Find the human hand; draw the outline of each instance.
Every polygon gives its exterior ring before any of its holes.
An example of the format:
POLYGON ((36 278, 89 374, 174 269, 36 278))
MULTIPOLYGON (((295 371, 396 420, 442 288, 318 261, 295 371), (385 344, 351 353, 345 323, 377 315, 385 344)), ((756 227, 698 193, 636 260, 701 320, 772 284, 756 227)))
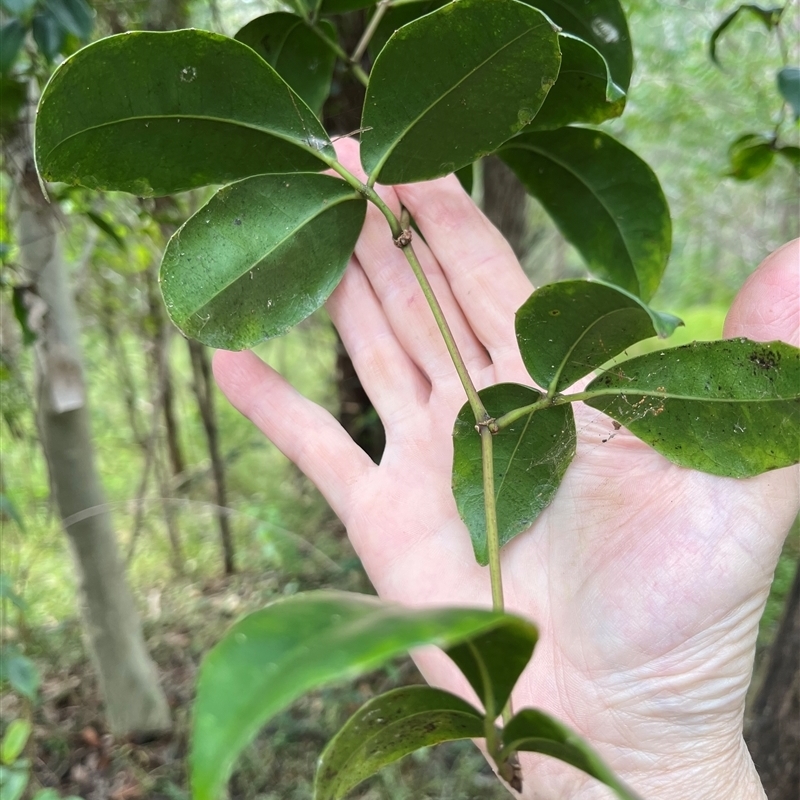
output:
MULTIPOLYGON (((593 409, 575 404, 578 449, 555 498, 530 530, 507 545, 501 553, 507 609, 536 622, 541 641, 513 696, 514 707, 535 706, 551 713, 585 736, 625 781, 647 798, 764 797, 741 736, 744 699, 750 677, 758 624, 782 543, 798 507, 797 468, 788 468, 745 480, 719 478, 675 466, 622 429, 613 438, 611 420, 593 409)), ((217 352, 213 366, 221 390, 317 485, 339 517, 381 597, 408 605, 491 606, 489 572, 475 563, 469 536, 457 513, 450 486, 453 420, 466 398, 427 305, 382 216, 371 204, 355 256, 327 306, 363 384, 386 427, 386 450, 380 465, 374 465, 327 412, 305 399, 252 353, 217 352)), ((514 313, 533 290, 509 248, 452 177, 380 191, 396 214, 402 201, 426 238, 414 244, 478 389, 499 382, 532 383, 519 358, 514 335, 514 313)), ((747 282, 727 318, 726 335, 799 343, 797 241, 772 255, 747 282)), ((552 759, 523 754, 524 798, 607 798, 611 793, 588 777, 552 759)), ((425 650, 415 660, 432 684, 468 695, 469 689, 445 656, 425 650)), ((349 167, 358 161, 353 151, 339 155, 349 167)))

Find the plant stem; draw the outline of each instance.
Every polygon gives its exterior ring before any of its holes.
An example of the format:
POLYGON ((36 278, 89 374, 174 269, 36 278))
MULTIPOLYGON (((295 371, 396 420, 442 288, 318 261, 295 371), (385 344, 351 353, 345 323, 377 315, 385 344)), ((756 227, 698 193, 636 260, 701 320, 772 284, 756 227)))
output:
POLYGON ((350 59, 351 64, 357 64, 363 56, 379 24, 385 13, 392 4, 392 0, 380 0, 372 17, 362 35, 350 59))
POLYGON ((362 85, 366 87, 369 81, 369 77, 365 71, 356 63, 354 63, 346 52, 338 43, 331 39, 315 24, 308 24, 312 31, 348 66, 355 77, 362 85))
POLYGON ((500 612, 504 611, 504 602, 499 549, 499 538, 495 497, 493 459, 493 434, 487 426, 481 426, 480 431, 481 441, 486 534, 492 593, 493 610, 500 612))

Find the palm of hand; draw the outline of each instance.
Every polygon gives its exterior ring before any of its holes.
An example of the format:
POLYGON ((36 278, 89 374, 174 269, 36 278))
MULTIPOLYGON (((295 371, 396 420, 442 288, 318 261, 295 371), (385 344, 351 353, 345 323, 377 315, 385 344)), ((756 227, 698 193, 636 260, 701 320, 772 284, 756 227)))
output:
MULTIPOLYGON (((592 740, 615 768, 646 789, 648 768, 665 761, 691 769, 690 750, 699 760, 740 755, 740 719, 750 671, 757 625, 783 538, 797 509, 796 472, 788 469, 744 481, 716 478, 676 467, 623 430, 613 437, 610 419, 579 404, 575 407, 579 437, 578 451, 553 502, 529 530, 503 549, 502 558, 507 608, 537 622, 541 636, 534 658, 517 687, 515 706, 532 705, 550 711, 592 740)), ((326 413, 296 395, 277 375, 250 354, 219 354, 214 365, 220 385, 233 402, 315 481, 347 527, 351 539, 381 597, 410 605, 491 605, 488 571, 474 563, 469 537, 457 513, 450 487, 453 420, 465 397, 424 302, 400 252, 392 246, 385 223, 370 212, 352 264, 328 307, 362 380, 386 427, 388 445, 380 466, 373 465, 326 413)), ((397 190, 427 238, 415 246, 478 388, 498 382, 531 383, 516 352, 512 314, 532 290, 507 246, 450 178, 434 183, 397 190)), ((586 781, 554 762, 537 762, 536 786, 559 798, 581 792, 586 781)), ((417 659, 429 682, 463 692, 465 685, 442 654, 423 652, 417 659)), ((733 333, 761 338, 795 338, 795 319, 768 333, 746 327, 733 333)), ((387 190, 386 202, 397 205, 395 193, 387 190)))

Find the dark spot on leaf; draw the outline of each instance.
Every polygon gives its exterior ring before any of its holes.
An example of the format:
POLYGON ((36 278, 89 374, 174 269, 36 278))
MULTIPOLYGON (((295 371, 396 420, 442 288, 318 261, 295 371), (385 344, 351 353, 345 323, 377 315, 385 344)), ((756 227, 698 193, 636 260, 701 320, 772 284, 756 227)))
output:
POLYGON ((766 370, 774 369, 780 361, 781 353, 766 349, 757 351, 752 352, 748 357, 751 362, 761 369, 766 370))
POLYGON ((560 315, 560 310, 556 309, 553 309, 549 311, 549 315, 554 317, 560 315))
POLYGON ((239 218, 235 218, 234 221, 234 225, 239 226, 242 224, 242 220, 239 218))

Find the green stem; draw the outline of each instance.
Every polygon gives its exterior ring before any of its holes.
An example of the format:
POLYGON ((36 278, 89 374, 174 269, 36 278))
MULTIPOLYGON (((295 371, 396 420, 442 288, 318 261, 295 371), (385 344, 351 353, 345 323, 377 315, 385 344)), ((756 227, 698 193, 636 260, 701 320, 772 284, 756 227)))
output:
POLYGON ((350 57, 342 47, 338 43, 331 39, 315 24, 308 25, 314 33, 348 66, 355 77, 362 85, 366 87, 369 81, 369 77, 365 71, 357 64, 352 62, 350 57))
POLYGON ((494 483, 493 454, 493 434, 487 426, 481 426, 480 431, 481 440, 486 533, 489 565, 492 592, 493 610, 500 612, 504 611, 504 602, 499 549, 499 540, 494 483))
POLYGON ((351 64, 357 64, 363 56, 381 20, 388 9, 392 4, 392 0, 380 0, 372 17, 362 35, 350 59, 351 64))

